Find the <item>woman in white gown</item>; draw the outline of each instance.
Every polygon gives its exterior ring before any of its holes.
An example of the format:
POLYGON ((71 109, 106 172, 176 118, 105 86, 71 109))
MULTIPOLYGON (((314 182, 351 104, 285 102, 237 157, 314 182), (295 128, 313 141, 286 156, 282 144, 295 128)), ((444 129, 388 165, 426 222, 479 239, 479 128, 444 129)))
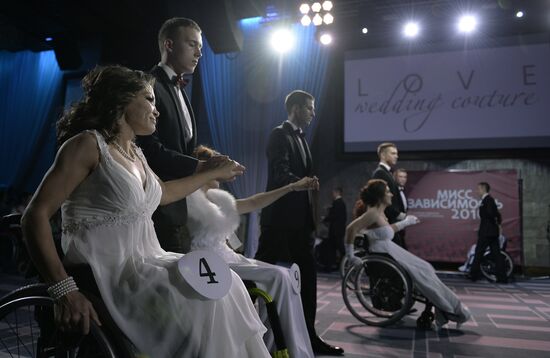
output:
POLYGON ((363 232, 367 235, 369 243, 369 252, 387 253, 400 264, 407 272, 413 281, 416 289, 430 301, 435 306, 435 322, 437 330, 450 320, 456 322, 457 326, 470 319, 471 315, 467 307, 462 304, 454 292, 447 287, 437 276, 432 266, 428 263, 400 247, 392 241, 395 232, 399 231, 408 226, 419 223, 417 218, 409 215, 402 221, 389 225, 384 213, 385 208, 391 204, 392 195, 384 180, 373 179, 368 182, 361 192, 360 198, 366 207, 366 211, 356 214, 357 218, 347 226, 345 242, 346 246, 346 254, 351 263, 358 265, 362 264, 361 258, 355 256, 353 241, 358 233, 363 232))
MULTIPOLYGON (((220 189, 218 180, 213 180, 187 197, 188 211, 188 226, 192 239, 191 250, 210 250, 219 254, 238 275, 244 280, 254 281, 257 286, 271 295, 276 303, 285 339, 290 357, 313 358, 314 356, 305 321, 300 294, 292 288, 294 279, 287 268, 248 258, 233 251, 228 245, 232 237, 238 240, 234 233, 240 222, 240 214, 248 213, 263 208, 289 192, 319 188, 317 178, 305 177, 298 181, 272 191, 257 194, 244 199, 236 199, 229 193, 220 189)), ((218 153, 204 146, 199 146, 194 153, 199 160, 207 160, 218 153)), ((267 346, 273 351, 273 337, 265 335, 267 346)), ((265 319, 265 311, 262 315, 265 319)))
POLYGON ((37 190, 22 220, 25 239, 34 262, 50 287, 49 291, 55 300, 55 319, 62 329, 88 332, 90 319, 100 324, 92 304, 80 293, 66 272, 55 250, 48 219, 62 205, 63 229, 62 241, 66 264, 89 263, 106 308, 118 326, 140 351, 151 357, 252 357, 270 357, 262 338, 265 331, 241 280, 232 272, 232 285, 226 296, 217 300, 199 300, 178 272, 177 261, 183 255, 162 251, 156 236, 151 216, 156 207, 183 198, 214 178, 228 179, 242 173, 243 167, 229 159, 218 168, 181 179, 162 183, 150 169, 142 153, 133 143, 134 136, 154 133, 158 113, 155 107, 152 77, 140 71, 133 71, 117 65, 95 68, 83 80, 85 98, 60 120, 58 128, 62 145, 53 164, 37 190))

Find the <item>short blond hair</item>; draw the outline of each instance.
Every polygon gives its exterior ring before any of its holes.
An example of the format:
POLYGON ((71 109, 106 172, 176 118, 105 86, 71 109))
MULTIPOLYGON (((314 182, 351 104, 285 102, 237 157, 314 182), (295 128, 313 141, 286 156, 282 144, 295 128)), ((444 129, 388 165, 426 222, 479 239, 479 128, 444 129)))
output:
POLYGON ((392 147, 397 148, 397 146, 393 143, 389 142, 385 142, 383 143, 382 143, 378 146, 377 151, 378 157, 380 158, 382 153, 388 148, 392 147))

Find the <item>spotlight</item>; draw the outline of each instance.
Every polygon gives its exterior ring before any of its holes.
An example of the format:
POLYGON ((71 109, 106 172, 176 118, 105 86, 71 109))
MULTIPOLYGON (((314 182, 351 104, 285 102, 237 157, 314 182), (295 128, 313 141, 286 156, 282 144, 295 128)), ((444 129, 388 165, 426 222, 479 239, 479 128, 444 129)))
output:
POLYGON ((413 22, 407 22, 403 28, 403 35, 409 38, 413 38, 417 36, 419 32, 419 27, 417 23, 413 22))
POLYGON ((46 42, 50 42, 53 41, 53 38, 51 37, 47 37, 44 39, 46 42))
POLYGON ((322 44, 326 46, 332 43, 332 36, 330 34, 326 33, 325 33, 321 35, 319 39, 322 44))
POLYGON ((294 38, 291 32, 287 29, 279 29, 274 32, 271 37, 271 45, 277 52, 281 53, 285 53, 289 51, 293 47, 294 43, 294 38))
POLYGON ((518 18, 523 18, 524 16, 525 15, 523 11, 519 10, 520 11, 517 11, 515 15, 517 19, 518 18))
POLYGON ((471 15, 464 15, 459 19, 458 26, 458 30, 463 33, 470 33, 474 31, 477 26, 477 21, 475 17, 471 15))
POLYGON ((300 5, 299 9, 300 13, 305 15, 306 14, 309 12, 310 8, 309 4, 305 3, 304 3, 300 5))
POLYGON ((328 25, 333 23, 334 19, 334 18, 330 13, 326 13, 323 18, 323 22, 328 25))
POLYGON ((304 15, 301 19, 301 24, 304 26, 309 26, 311 23, 311 19, 308 15, 304 15))
POLYGON ((315 15, 312 20, 314 25, 316 26, 320 26, 322 24, 323 20, 319 13, 315 14, 315 15))
POLYGON ((320 36, 319 41, 324 45, 330 45, 328 44, 332 43, 332 38, 331 34, 327 33, 324 33, 320 36))
POLYGON ((317 13, 320 12, 321 8, 322 8, 321 4, 322 3, 316 2, 311 5, 311 9, 312 11, 317 13))
POLYGON ((324 1, 322 5, 323 10, 328 11, 329 11, 333 8, 333 4, 332 1, 324 1))
POLYGON ((368 32, 368 30, 365 26, 363 29, 362 27, 362 32, 363 34, 367 34, 368 32))

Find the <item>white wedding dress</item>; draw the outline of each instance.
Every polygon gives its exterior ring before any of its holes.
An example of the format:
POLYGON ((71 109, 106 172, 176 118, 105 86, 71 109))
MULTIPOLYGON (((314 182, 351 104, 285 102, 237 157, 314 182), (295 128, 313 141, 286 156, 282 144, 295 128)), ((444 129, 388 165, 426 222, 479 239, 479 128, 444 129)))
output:
MULTIPOLYGON (((300 295, 292 287, 293 280, 287 268, 248 258, 236 253, 228 246, 227 242, 239 225, 240 217, 237 211, 235 199, 231 194, 223 190, 211 189, 206 192, 198 190, 187 197, 188 213, 188 228, 192 237, 191 250, 210 250, 220 255, 239 276, 244 280, 254 281, 257 287, 269 293, 275 300, 280 319, 284 337, 291 357, 302 358, 314 357, 304 317, 303 309, 300 295)), ((270 331, 266 336, 266 343, 273 352, 274 348, 273 338, 270 331)), ((264 311, 261 318, 267 318, 264 311)))
POLYGON ((182 255, 162 250, 157 239, 151 217, 161 199, 161 188, 139 149, 138 156, 143 163, 146 171, 145 189, 139 180, 111 157, 103 137, 97 131, 89 131, 97 137, 100 160, 98 166, 72 193, 62 206, 63 224, 63 235, 62 240, 66 263, 88 263, 91 267, 103 300, 115 322, 139 350, 151 357, 173 358, 188 357, 216 357, 253 358, 270 356, 262 339, 265 330, 242 282, 236 274, 232 271, 232 286, 227 295, 219 300, 204 300, 197 297, 183 280, 178 271, 177 261, 182 255))
POLYGON ((367 235, 369 242, 369 251, 372 253, 387 253, 405 269, 414 283, 414 287, 434 305, 436 323, 441 326, 450 320, 458 323, 462 323, 470 319, 471 314, 467 307, 462 304, 456 294, 451 290, 438 278, 432 265, 409 252, 393 242, 394 231, 390 225, 386 225, 374 229, 370 229, 362 231, 367 235))

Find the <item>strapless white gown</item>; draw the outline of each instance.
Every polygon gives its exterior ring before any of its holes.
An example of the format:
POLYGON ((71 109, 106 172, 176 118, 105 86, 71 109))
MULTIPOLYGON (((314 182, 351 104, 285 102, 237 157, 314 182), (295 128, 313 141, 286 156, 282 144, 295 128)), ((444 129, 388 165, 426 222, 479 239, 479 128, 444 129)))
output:
MULTIPOLYGON (((231 268, 244 280, 254 281, 259 288, 269 293, 275 300, 290 357, 303 358, 314 357, 304 317, 301 298, 292 288, 292 279, 287 268, 248 258, 236 253, 227 245, 227 241, 239 226, 240 218, 236 208, 235 198, 228 192, 217 189, 210 189, 206 193, 202 190, 197 191, 187 197, 188 213, 188 228, 192 237, 191 250, 211 250, 224 258, 231 268)), ((273 338, 270 330, 265 339, 267 345, 272 352, 274 348, 273 338)), ((262 311, 261 317, 266 319, 266 313, 262 311)))
POLYGON ((432 265, 400 247, 392 241, 394 232, 390 225, 386 225, 378 228, 362 231, 367 235, 369 242, 369 251, 373 253, 387 253, 403 267, 410 276, 414 283, 415 288, 434 304, 437 325, 441 326, 450 320, 459 323, 463 323, 471 318, 471 314, 467 307, 463 305, 455 293, 446 286, 438 277, 432 265))
POLYGON ((96 136, 100 153, 100 163, 94 170, 72 193, 62 206, 63 224, 62 242, 68 263, 88 263, 91 267, 103 300, 115 322, 139 350, 151 357, 203 357, 207 358, 216 357, 270 357, 262 338, 265 330, 239 277, 233 271, 233 284, 228 294, 220 300, 202 300, 195 297, 178 272, 177 261, 182 255, 162 250, 157 239, 151 217, 161 199, 161 188, 140 150, 137 154, 146 169, 146 185, 142 187, 140 181, 112 158, 104 138, 95 131, 91 131, 96 136))

